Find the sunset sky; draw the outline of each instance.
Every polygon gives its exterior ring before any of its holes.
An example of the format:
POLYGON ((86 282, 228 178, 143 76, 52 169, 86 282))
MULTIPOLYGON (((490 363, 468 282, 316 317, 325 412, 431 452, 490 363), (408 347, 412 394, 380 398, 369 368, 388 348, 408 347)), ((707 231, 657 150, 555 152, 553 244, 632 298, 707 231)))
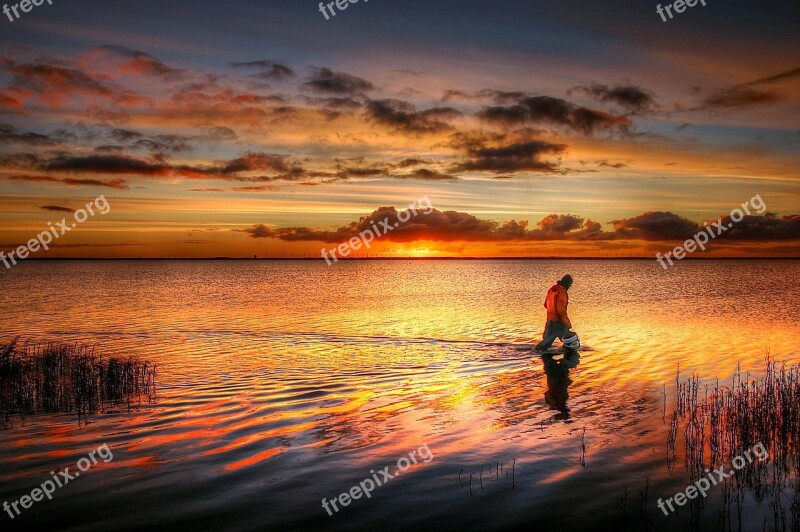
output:
POLYGON ((313 256, 351 237, 362 226, 427 195, 435 211, 413 219, 374 243, 371 252, 384 256, 641 256, 664 252, 757 194, 767 206, 765 213, 748 217, 710 245, 712 256, 800 256, 800 3, 706 1, 665 22, 656 14, 656 1, 480 2, 361 0, 327 21, 314 1, 54 2, 0 22, 0 250, 16 247, 103 193, 112 211, 92 218, 60 239, 49 257, 244 257, 313 256))

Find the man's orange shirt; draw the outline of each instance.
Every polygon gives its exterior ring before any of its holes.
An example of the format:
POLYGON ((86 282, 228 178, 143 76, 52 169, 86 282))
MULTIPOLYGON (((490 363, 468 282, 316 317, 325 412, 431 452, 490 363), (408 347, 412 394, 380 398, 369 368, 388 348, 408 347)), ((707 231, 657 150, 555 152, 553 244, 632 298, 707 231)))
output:
POLYGON ((561 284, 557 284, 549 289, 544 305, 547 310, 547 317, 548 321, 558 321, 563 323, 569 328, 571 328, 571 322, 567 314, 567 308, 569 300, 567 290, 561 284))

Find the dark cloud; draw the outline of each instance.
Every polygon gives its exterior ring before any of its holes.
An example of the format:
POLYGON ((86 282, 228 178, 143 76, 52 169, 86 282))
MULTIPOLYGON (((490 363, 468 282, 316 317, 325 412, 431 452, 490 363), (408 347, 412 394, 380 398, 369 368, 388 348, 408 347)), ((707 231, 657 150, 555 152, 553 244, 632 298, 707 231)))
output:
POLYGON ((572 116, 572 127, 578 131, 586 135, 591 135, 598 131, 609 131, 615 129, 623 132, 627 132, 630 125, 629 119, 600 111, 587 108, 578 108, 573 111, 572 116))
MULTIPOLYGON (((504 222, 480 219, 468 213, 453 211, 441 211, 431 208, 429 214, 419 208, 416 216, 408 210, 407 222, 400 221, 395 207, 381 207, 356 221, 333 230, 323 230, 306 227, 292 227, 274 228, 261 224, 237 231, 247 233, 253 238, 273 238, 291 242, 302 241, 316 241, 328 243, 344 242, 385 220, 393 229, 379 238, 386 241, 407 242, 423 240, 452 242, 457 241, 493 242, 504 241, 549 241, 558 240, 603 242, 618 240, 679 241, 684 240, 702 229, 702 225, 668 212, 646 212, 637 216, 612 222, 614 231, 604 232, 599 222, 570 214, 551 214, 543 218, 532 229, 527 221, 512 220, 504 222)), ((726 238, 738 240, 800 240, 800 214, 778 217, 768 214, 763 216, 751 216, 740 222, 742 229, 738 234, 729 234, 726 238)))
POLYGON ((239 231, 249 233, 252 238, 274 238, 272 229, 265 225, 261 224, 258 224, 249 229, 239 231))
POLYGON ((250 76, 251 77, 257 78, 269 81, 282 81, 296 76, 295 72, 286 65, 266 60, 257 60, 259 61, 241 62, 232 62, 228 64, 234 68, 257 69, 262 71, 250 76))
POLYGON ((612 221, 616 234, 621 237, 644 240, 680 240, 688 238, 702 228, 697 223, 670 212, 649 211, 631 218, 616 220, 612 221))
POLYGON ((336 176, 342 179, 345 179, 353 177, 358 178, 364 178, 380 176, 388 176, 390 170, 388 166, 384 165, 377 165, 370 167, 347 167, 341 166, 336 176))
POLYGON ((145 136, 138 132, 122 129, 114 129, 110 132, 109 136, 113 139, 120 142, 134 142, 144 137, 145 136))
POLYGON ((338 231, 318 231, 305 227, 294 227, 274 229, 262 224, 258 224, 249 229, 239 230, 241 232, 247 233, 253 238, 275 238, 290 242, 307 241, 338 242, 347 240, 357 233, 348 227, 342 228, 338 231))
POLYGON ((363 107, 365 105, 360 101, 351 97, 337 97, 315 98, 307 97, 303 100, 312 105, 318 106, 333 110, 355 110, 363 107))
POLYGON ((774 104, 782 99, 781 95, 774 91, 757 89, 744 86, 738 86, 720 90, 710 95, 703 100, 700 108, 707 110, 734 110, 774 104))
POLYGON ((52 159, 42 164, 39 169, 57 172, 82 173, 121 174, 146 175, 157 175, 166 176, 171 174, 168 165, 156 164, 124 156, 104 155, 78 156, 70 156, 64 155, 52 159))
POLYGON ((188 121, 204 127, 227 127, 234 125, 264 126, 276 113, 274 106, 279 106, 285 104, 286 100, 278 95, 265 95, 241 91, 229 88, 222 90, 192 90, 183 88, 171 95, 174 105, 166 104, 168 108, 164 112, 171 116, 183 121, 188 121))
POLYGON ((105 82, 79 70, 63 66, 44 63, 19 63, 3 57, 0 61, 0 71, 4 71, 11 75, 16 88, 29 89, 41 99, 52 104, 57 105, 70 96, 84 96, 112 98, 117 94, 105 82))
POLYGON ((125 151, 126 147, 121 145, 101 145, 94 148, 95 152, 99 153, 108 154, 120 154, 125 151))
POLYGON ((74 213, 75 209, 70 208, 66 207, 51 205, 45 205, 47 206, 42 206, 41 209, 53 212, 59 212, 74 213))
POLYGON ((187 70, 174 68, 169 66, 150 54, 146 52, 115 45, 104 45, 99 49, 126 60, 120 67, 123 72, 141 75, 163 78, 169 80, 180 80, 185 78, 188 74, 187 70))
POLYGON ((408 168, 433 162, 416 159, 404 159, 397 163, 379 163, 365 164, 363 156, 347 159, 337 159, 337 170, 335 174, 321 175, 317 176, 338 180, 377 177, 382 177, 398 179, 413 179, 425 181, 435 181, 458 180, 457 176, 437 170, 426 168, 419 168, 409 171, 408 168))
POLYGON ((384 240, 396 242, 409 242, 421 240, 444 241, 482 241, 489 242, 523 240, 552 240, 593 238, 600 230, 600 224, 570 215, 550 215, 539 223, 537 229, 529 229, 528 222, 511 220, 501 223, 491 220, 483 220, 465 212, 418 209, 416 217, 411 211, 406 211, 402 218, 409 218, 404 222, 398 217, 400 213, 393 207, 380 207, 369 215, 362 217, 357 221, 334 230, 318 230, 306 227, 290 227, 273 229, 262 224, 241 231, 249 234, 253 238, 274 238, 286 241, 318 241, 328 243, 343 242, 373 227, 381 227, 381 221, 385 221, 394 229, 379 237, 384 240))
POLYGON ((520 91, 505 91, 489 89, 483 89, 473 96, 477 98, 488 99, 498 105, 505 105, 518 102, 529 96, 525 93, 520 91))
POLYGON ((32 146, 50 146, 60 144, 61 140, 50 136, 31 132, 23 132, 10 124, 4 124, 0 126, 0 144, 20 144, 32 146))
POLYGON ((207 129, 207 131, 202 134, 197 136, 196 138, 203 141, 217 142, 228 141, 234 141, 238 139, 238 134, 232 129, 227 127, 223 127, 212 127, 207 129))
POLYGON ((747 83, 747 85, 767 84, 797 77, 800 77, 800 67, 792 69, 772 75, 757 79, 747 83))
POLYGON ((520 97, 520 93, 503 93, 495 91, 493 97, 494 101, 507 103, 516 102, 512 105, 499 105, 486 107, 477 113, 478 118, 487 123, 504 126, 511 126, 529 124, 552 124, 567 127, 586 135, 590 135, 598 132, 615 130, 623 132, 627 132, 631 124, 630 120, 626 117, 578 106, 562 99, 546 96, 528 96, 520 97))
POLYGON ((640 114, 654 111, 657 106, 652 94, 648 91, 640 87, 633 85, 618 85, 614 87, 610 87, 607 85, 595 83, 584 87, 576 87, 567 93, 569 94, 573 91, 584 92, 600 102, 614 104, 622 106, 628 112, 634 114, 640 114))
POLYGON ((62 183, 71 186, 97 186, 122 190, 130 188, 127 181, 123 179, 111 179, 105 180, 87 179, 59 178, 51 176, 23 174, 21 175, 13 175, 7 178, 12 181, 18 181, 38 183, 62 183))
POLYGON ((477 97, 473 94, 468 93, 464 91, 455 89, 449 89, 444 91, 441 100, 443 102, 447 102, 451 100, 458 100, 471 101, 476 99, 477 97))
POLYGON ((529 110, 524 106, 518 104, 513 106, 499 106, 487 107, 481 110, 477 116, 482 120, 489 123, 505 125, 512 125, 523 124, 530 120, 529 110))
MULTIPOLYGON (((757 86, 775 83, 789 79, 800 77, 800 67, 725 88, 719 89, 707 96, 695 110, 728 111, 745 109, 760 106, 772 105, 784 99, 783 95, 775 90, 758 88, 757 86)), ((702 88, 696 87, 694 92, 701 92, 702 88)))
POLYGON ((498 146, 473 145, 467 148, 466 154, 467 160, 455 165, 454 171, 485 171, 499 174, 523 171, 532 171, 544 173, 554 173, 560 171, 559 166, 556 162, 541 160, 544 155, 558 155, 566 151, 566 146, 562 144, 555 144, 540 140, 530 140, 528 141, 498 146))
POLYGON ((734 240, 750 240, 771 241, 800 239, 800 215, 796 214, 780 216, 768 212, 763 215, 746 215, 740 221, 734 222, 728 214, 722 218, 722 225, 731 227, 719 237, 734 240))
POLYGON ((279 188, 271 185, 255 185, 253 186, 234 187, 232 191, 239 192, 256 192, 275 191, 279 188))
POLYGON ((413 179, 429 181, 442 181, 457 180, 458 177, 449 173, 445 173, 425 168, 418 168, 406 174, 394 174, 394 177, 405 179, 413 179))
MULTIPOLYGON (((230 160, 217 161, 214 165, 201 166, 184 164, 171 164, 162 159, 145 160, 119 154, 105 155, 74 156, 61 154, 50 158, 45 158, 32 154, 20 154, 0 157, 0 167, 21 168, 31 168, 48 172, 95 174, 135 175, 157 177, 180 177, 192 179, 219 179, 251 182, 304 179, 313 174, 305 171, 300 164, 291 160, 290 156, 257 152, 248 152, 241 156, 230 160), (277 172, 273 175, 241 175, 246 173, 265 171, 277 172)), ((66 183, 69 180, 59 180, 66 183)))
POLYGON ((60 182, 73 186, 93 186, 110 188, 114 189, 125 190, 130 188, 127 181, 123 179, 108 179, 104 180, 90 179, 83 179, 63 178, 60 182))
POLYGON ((153 153, 178 153, 192 150, 189 144, 190 138, 179 135, 169 134, 150 136, 134 131, 116 128, 111 130, 108 137, 120 143, 123 143, 123 147, 132 150, 140 150, 149 151, 153 153))
POLYGON ((343 95, 354 95, 373 90, 376 88, 371 82, 347 73, 340 72, 336 72, 328 68, 316 68, 314 72, 301 86, 305 89, 313 92, 343 95))
POLYGON ((632 218, 612 221, 615 229, 615 237, 648 240, 685 240, 710 226, 715 238, 744 241, 776 241, 800 239, 800 215, 795 214, 780 216, 770 213, 762 215, 747 215, 735 223, 728 214, 721 217, 721 225, 727 229, 720 234, 718 228, 713 225, 719 221, 715 220, 700 224, 669 212, 647 212, 632 218))
POLYGON ((551 214, 538 222, 539 228, 546 233, 550 233, 563 234, 581 228, 583 224, 583 219, 574 215, 563 215, 551 214))
MULTIPOLYGON (((489 145, 497 145, 509 142, 509 135, 504 133, 500 133, 489 131, 480 131, 463 131, 452 134, 447 144, 450 147, 461 151, 474 150, 489 145)), ((514 139, 517 141, 527 139, 514 139)))
MULTIPOLYGON (((153 156, 148 159, 135 158, 115 151, 116 146, 103 146, 96 148, 108 153, 83 156, 61 154, 45 157, 34 154, 21 154, 0 156, 0 168, 35 170, 46 172, 76 174, 133 175, 152 177, 173 177, 191 179, 214 179, 250 183, 266 183, 278 181, 306 182, 310 179, 321 179, 327 182, 375 177, 428 180, 455 180, 456 176, 440 171, 422 168, 409 172, 398 171, 400 166, 389 163, 364 164, 363 158, 337 160, 335 169, 328 171, 311 171, 288 155, 259 152, 247 152, 241 156, 227 160, 220 160, 208 165, 174 164, 163 157, 153 156)), ((126 180, 69 179, 41 174, 22 174, 8 179, 35 182, 58 182, 74 185, 81 184, 128 188, 126 180)), ((138 133, 127 130, 119 130, 114 133, 117 138, 130 140, 138 138, 138 133)))
POLYGON ((418 166, 426 164, 429 164, 433 161, 417 158, 415 158, 407 158, 403 159, 395 165, 399 168, 406 168, 414 166, 418 166))
POLYGON ((286 101, 280 96, 268 96, 229 89, 213 92, 194 90, 188 90, 184 88, 173 94, 172 100, 184 108, 189 109, 214 110, 238 109, 245 108, 249 106, 271 104, 281 104, 286 101))
POLYGON ((272 61, 266 60, 255 60, 257 61, 239 62, 228 62, 229 66, 236 68, 264 69, 269 68, 273 65, 272 61))
POLYGON ((265 125, 283 126, 296 121, 301 115, 301 108, 287 105, 270 108, 268 113, 263 114, 265 120, 261 121, 265 125))
POLYGON ((218 166, 212 171, 227 176, 238 174, 243 172, 262 171, 274 171, 287 174, 303 172, 302 167, 297 163, 292 162, 289 156, 276 154, 269 154, 262 152, 248 152, 241 157, 224 162, 218 163, 218 166))
POLYGON ((178 135, 157 135, 153 138, 149 139, 141 139, 135 142, 130 148, 134 150, 144 150, 156 153, 176 153, 189 151, 192 149, 188 142, 189 139, 178 135))
POLYGON ((627 164, 623 163, 610 163, 609 161, 605 160, 598 160, 600 161, 596 161, 598 167, 615 168, 615 169, 624 168, 628 166, 627 164))
POLYGON ((375 123, 387 126, 397 131, 409 134, 440 133, 454 129, 447 121, 461 115, 460 111, 447 107, 438 107, 419 111, 410 103, 395 99, 385 99, 383 100, 371 100, 367 105, 367 117, 375 123))
POLYGON ((537 122, 549 122, 557 124, 572 125, 572 113, 576 110, 583 109, 572 104, 563 99, 546 96, 532 96, 519 100, 519 104, 528 110, 530 120, 537 122))

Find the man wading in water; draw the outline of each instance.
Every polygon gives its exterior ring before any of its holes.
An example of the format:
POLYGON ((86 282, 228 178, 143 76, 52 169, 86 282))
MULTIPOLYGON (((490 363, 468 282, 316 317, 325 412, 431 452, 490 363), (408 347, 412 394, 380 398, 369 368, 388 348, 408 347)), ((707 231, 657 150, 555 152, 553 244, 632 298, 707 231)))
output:
POLYGON ((544 351, 551 347, 556 338, 560 339, 568 350, 577 350, 580 345, 576 334, 571 331, 572 325, 567 313, 568 299, 568 291, 573 283, 572 275, 567 274, 553 286, 548 291, 544 305, 547 310, 547 321, 542 340, 534 349, 544 351))

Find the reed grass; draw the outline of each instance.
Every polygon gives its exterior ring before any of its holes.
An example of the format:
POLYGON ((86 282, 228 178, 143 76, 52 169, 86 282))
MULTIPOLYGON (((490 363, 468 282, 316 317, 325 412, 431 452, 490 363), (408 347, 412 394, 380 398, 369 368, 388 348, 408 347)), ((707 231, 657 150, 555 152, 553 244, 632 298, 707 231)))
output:
POLYGON ((50 343, 26 343, 21 345, 17 339, 7 344, 0 344, 0 421, 7 427, 13 419, 44 412, 73 412, 78 414, 79 418, 102 411, 113 405, 127 405, 129 412, 134 404, 141 404, 143 399, 152 402, 156 394, 157 367, 154 363, 134 357, 106 357, 96 354, 94 347, 79 344, 69 345, 50 343))
MULTIPOLYGON (((734 459, 761 442, 769 453, 769 459, 749 462, 728 479, 720 483, 723 506, 719 516, 721 528, 725 530, 735 529, 742 521, 742 510, 746 493, 752 493, 756 501, 768 500, 771 511, 771 523, 764 525, 775 530, 797 529, 800 524, 800 365, 779 364, 768 354, 765 358, 765 370, 757 375, 743 374, 738 365, 728 386, 721 386, 719 382, 703 385, 696 374, 682 381, 679 367, 675 382, 675 405, 667 441, 669 466, 682 446, 684 463, 693 482, 709 470, 723 465, 728 472, 734 459), (785 508, 786 495, 793 496, 789 507, 785 508), (679 424, 684 437, 679 437, 679 424)), ((703 499, 698 499, 696 504, 703 506, 703 499)))

